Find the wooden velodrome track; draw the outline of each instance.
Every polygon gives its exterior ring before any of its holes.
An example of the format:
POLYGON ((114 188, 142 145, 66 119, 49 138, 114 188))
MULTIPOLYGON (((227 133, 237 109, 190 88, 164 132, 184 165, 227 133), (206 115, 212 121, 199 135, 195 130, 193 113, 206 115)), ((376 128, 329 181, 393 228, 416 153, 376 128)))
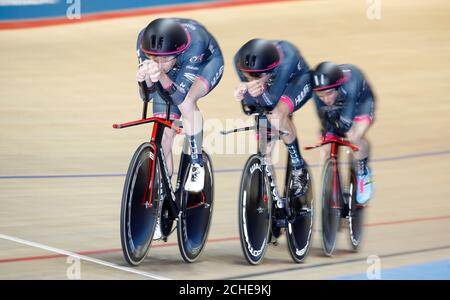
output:
MULTIPOLYGON (((220 140, 218 131, 227 124, 225 120, 246 119, 241 112, 239 104, 232 100, 232 91, 237 81, 231 62, 233 54, 248 39, 258 37, 290 40, 298 46, 311 67, 325 59, 358 65, 365 71, 378 97, 375 123, 369 134, 373 149, 371 159, 376 182, 376 195, 368 211, 365 242, 360 252, 351 253, 346 230, 341 233, 336 253, 331 259, 322 255, 319 231, 320 217, 317 213, 313 248, 305 263, 297 265, 290 259, 284 236, 277 247, 271 246, 260 266, 248 266, 241 252, 237 226, 237 196, 241 170, 248 154, 225 154, 221 148, 212 156, 216 173, 216 201, 209 242, 200 260, 193 264, 184 264, 176 245, 176 234, 166 243, 155 243, 144 263, 132 273, 124 262, 120 248, 119 219, 122 188, 129 161, 136 147, 148 137, 150 128, 143 126, 118 131, 111 128, 112 123, 129 121, 140 118, 142 104, 137 95, 135 44, 136 33, 156 16, 133 17, 70 25, 18 30, 5 30, 0 33, 0 279, 65 279, 70 263, 58 250, 81 253, 81 279, 136 279, 158 277, 177 279, 208 279, 231 278, 262 279, 324 279, 366 272, 368 255, 380 256, 382 270, 449 259, 450 255, 450 159, 449 102, 450 74, 450 2, 445 0, 412 0, 382 1, 380 20, 368 20, 366 1, 325 1, 297 1, 181 12, 177 16, 197 19, 206 25, 220 43, 226 60, 225 73, 220 85, 199 104, 208 122, 221 125, 208 127, 205 133, 220 140)), ((317 141, 318 125, 314 105, 310 102, 294 116, 303 147, 317 141)), ((310 164, 317 165, 319 158, 317 150, 303 153, 310 164)), ((320 171, 317 166, 314 170, 316 197, 319 191, 320 171)))

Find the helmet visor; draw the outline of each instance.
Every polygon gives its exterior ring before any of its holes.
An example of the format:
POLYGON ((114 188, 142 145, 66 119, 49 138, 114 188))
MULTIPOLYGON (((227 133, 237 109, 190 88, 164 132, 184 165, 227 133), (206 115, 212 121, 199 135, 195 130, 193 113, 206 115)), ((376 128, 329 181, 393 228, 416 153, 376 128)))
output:
POLYGON ((176 59, 177 55, 161 56, 157 55, 153 55, 144 53, 147 58, 154 61, 158 63, 166 63, 173 60, 174 59, 176 59))
POLYGON ((242 71, 243 75, 245 76, 247 80, 251 81, 253 80, 257 80, 265 76, 269 76, 273 73, 269 72, 248 72, 242 71))

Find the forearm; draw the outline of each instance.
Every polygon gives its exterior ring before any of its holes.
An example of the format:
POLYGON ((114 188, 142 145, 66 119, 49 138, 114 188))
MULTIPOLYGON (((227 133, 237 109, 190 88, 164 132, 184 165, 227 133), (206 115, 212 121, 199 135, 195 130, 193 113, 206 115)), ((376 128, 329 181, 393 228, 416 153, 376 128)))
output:
POLYGON ((341 114, 340 114, 338 119, 335 121, 336 125, 336 128, 339 134, 343 135, 348 132, 351 127, 352 123, 352 121, 355 109, 355 103, 353 102, 349 102, 343 109, 341 114))
POLYGON ((255 97, 255 98, 260 105, 263 105, 272 109, 277 105, 278 101, 278 99, 272 95, 266 90, 259 96, 255 97))
POLYGON ((168 90, 172 87, 174 83, 166 73, 162 73, 160 77, 159 83, 160 82, 164 89, 168 90))
POLYGON ((350 130, 352 123, 352 122, 343 121, 342 117, 338 118, 340 119, 334 120, 328 120, 328 124, 325 126, 327 126, 326 131, 329 132, 333 133, 340 136, 345 136, 346 133, 350 130))
POLYGON ((149 83, 149 80, 146 80, 142 82, 138 82, 139 84, 139 93, 142 100, 147 101, 151 98, 152 98, 153 93, 156 91, 156 87, 155 86, 151 81, 149 83))

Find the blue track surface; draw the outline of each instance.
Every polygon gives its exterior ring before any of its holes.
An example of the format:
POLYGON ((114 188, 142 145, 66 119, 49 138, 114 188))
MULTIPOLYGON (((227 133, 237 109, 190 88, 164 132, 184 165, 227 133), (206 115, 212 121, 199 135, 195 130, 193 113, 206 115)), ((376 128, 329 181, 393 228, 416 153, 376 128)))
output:
MULTIPOLYGON (((450 280, 450 260, 441 260, 428 263, 419 264, 396 268, 382 269, 380 275, 382 280, 450 280)), ((364 273, 347 276, 343 276, 332 279, 345 280, 367 280, 367 275, 364 273)))
MULTIPOLYGON (((35 0, 33 5, 24 5, 0 4, 0 21, 19 21, 35 19, 40 19, 65 17, 68 10, 72 11, 76 3, 80 3, 79 8, 80 6, 81 19, 84 14, 92 14, 116 11, 120 11, 161 6, 175 5, 198 2, 215 2, 212 0, 40 0, 35 0)), ((16 0, 14 1, 7 1, 4 3, 21 3, 21 0, 16 0)), ((22 1, 22 3, 26 3, 26 1, 22 1)))

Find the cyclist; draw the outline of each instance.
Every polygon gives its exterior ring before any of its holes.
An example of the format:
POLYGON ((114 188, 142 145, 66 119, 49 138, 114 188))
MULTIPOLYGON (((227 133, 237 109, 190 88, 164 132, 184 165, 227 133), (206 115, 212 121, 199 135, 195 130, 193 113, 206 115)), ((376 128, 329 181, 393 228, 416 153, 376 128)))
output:
MULTIPOLYGON (((346 64, 338 65, 332 62, 322 62, 316 68, 313 73, 312 83, 314 93, 313 97, 316 105, 319 116, 322 122, 324 133, 330 135, 346 136, 351 143, 359 147, 359 151, 356 151, 354 155, 357 162, 357 202, 364 205, 373 195, 372 174, 368 166, 368 159, 370 147, 365 135, 373 122, 374 116, 374 95, 369 84, 365 78, 364 74, 354 65, 346 64)), ((323 153, 327 157, 331 147, 327 147, 323 153)))
POLYGON ((287 147, 292 164, 293 188, 293 197, 299 197, 304 195, 308 188, 309 176, 305 162, 301 155, 295 126, 289 116, 302 107, 311 97, 312 93, 310 80, 311 78, 309 68, 299 51, 294 45, 286 41, 253 39, 243 45, 235 55, 234 64, 241 82, 236 88, 234 94, 236 100, 243 101, 247 105, 259 105, 267 108, 271 112, 267 116, 271 126, 279 130, 285 131, 289 133, 281 138, 287 147))
MULTIPOLYGON (((205 172, 203 167, 202 148, 203 120, 197 104, 198 100, 206 95, 217 86, 223 74, 224 62, 222 54, 218 44, 214 38, 203 25, 194 20, 174 18, 160 18, 152 21, 139 33, 137 41, 137 55, 140 62, 136 77, 138 82, 146 82, 147 89, 140 89, 141 96, 144 100, 146 95, 153 99, 153 115, 160 117, 166 117, 166 103, 156 88, 155 83, 159 82, 164 89, 164 93, 170 96, 172 103, 170 114, 170 119, 178 119, 182 116, 183 127, 190 144, 191 156, 191 166, 185 187, 185 191, 199 192, 203 189, 205 172)), ((162 142, 164 154, 167 161, 169 174, 171 177, 173 170, 172 147, 175 135, 173 130, 166 128, 162 142)))

